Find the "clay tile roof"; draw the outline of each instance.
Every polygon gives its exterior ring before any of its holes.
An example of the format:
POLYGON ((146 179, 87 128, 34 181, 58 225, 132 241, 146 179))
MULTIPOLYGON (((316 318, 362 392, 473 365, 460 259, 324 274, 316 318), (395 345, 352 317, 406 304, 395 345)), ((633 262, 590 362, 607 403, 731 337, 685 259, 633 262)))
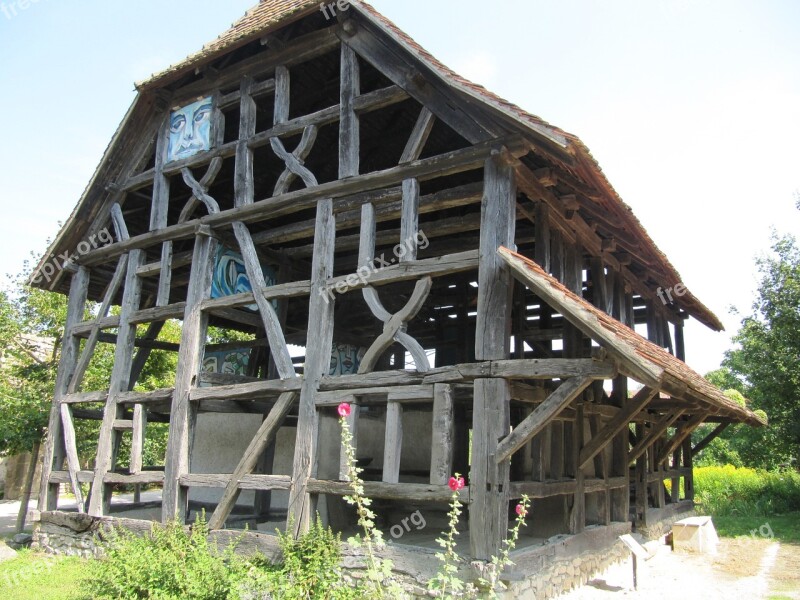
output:
POLYGON ((226 31, 213 41, 207 44, 199 51, 191 55, 179 63, 171 66, 136 85, 137 89, 147 89, 167 84, 175 78, 216 58, 256 39, 277 28, 314 10, 319 10, 320 0, 261 0, 258 5, 250 9, 226 31))
POLYGON ((670 378, 686 385, 688 394, 717 408, 719 413, 756 426, 767 425, 760 416, 730 400, 725 394, 686 364, 662 348, 644 338, 629 327, 600 310, 564 286, 555 278, 548 274, 535 262, 506 248, 502 248, 497 251, 511 267, 520 280, 545 302, 552 305, 572 324, 625 362, 627 357, 662 382, 670 378))
MULTIPOLYGON (((479 101, 540 136, 544 136, 562 148, 573 157, 575 164, 561 166, 598 191, 600 197, 592 200, 609 215, 610 220, 619 222, 620 226, 641 249, 642 254, 653 267, 659 284, 666 289, 682 282, 680 275, 664 254, 658 248, 627 204, 621 199, 605 176, 601 168, 588 149, 578 137, 551 125, 544 120, 459 75, 443 64, 390 21, 365 2, 352 0, 352 9, 359 11, 381 28, 397 42, 422 61, 447 84, 460 93, 479 101)), ((319 0, 263 0, 251 9, 228 30, 201 50, 137 86, 139 90, 151 89, 168 84, 196 68, 262 36, 294 20, 319 9, 319 0)), ((718 317, 689 291, 678 301, 681 307, 711 329, 719 331, 725 329, 718 317)))

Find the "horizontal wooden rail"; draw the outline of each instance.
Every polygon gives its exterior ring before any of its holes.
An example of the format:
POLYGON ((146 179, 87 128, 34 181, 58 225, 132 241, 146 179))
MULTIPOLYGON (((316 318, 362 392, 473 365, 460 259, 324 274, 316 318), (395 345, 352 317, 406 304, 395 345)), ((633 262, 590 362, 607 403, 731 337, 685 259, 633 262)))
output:
MULTIPOLYGON (((403 483, 364 482, 364 495, 371 498, 413 501, 451 502, 452 497, 452 490, 446 485, 438 485, 403 483)), ((350 482, 331 481, 315 479, 309 479, 307 488, 310 493, 317 494, 328 494, 342 496, 353 494, 350 482)), ((459 491, 459 498, 462 503, 469 504, 469 488, 468 486, 459 491)))
MULTIPOLYGON (((242 477, 238 484, 238 488, 242 490, 287 490, 291 489, 292 481, 290 476, 276 475, 258 475, 250 474, 242 477)), ((180 477, 180 485, 186 487, 211 488, 226 488, 228 485, 232 476, 231 474, 188 474, 180 477)))
POLYGON ((146 233, 92 251, 77 259, 81 266, 90 266, 102 263, 131 250, 150 247, 166 241, 192 238, 200 229, 229 226, 235 222, 250 223, 295 213, 314 207, 319 200, 328 198, 337 199, 368 191, 399 184, 410 178, 416 178, 421 181, 442 177, 481 168, 488 157, 500 147, 505 147, 513 155, 519 157, 528 153, 528 147, 521 136, 512 136, 478 144, 467 148, 389 168, 384 170, 321 184, 317 186, 283 194, 179 224, 146 233))
MULTIPOLYGON (((519 499, 523 494, 532 498, 544 498, 561 495, 573 495, 577 489, 577 482, 573 479, 563 480, 537 482, 512 482, 510 489, 510 499, 519 499)), ((584 493, 590 493, 627 487, 628 480, 625 476, 607 479, 589 478, 584 480, 584 493)))

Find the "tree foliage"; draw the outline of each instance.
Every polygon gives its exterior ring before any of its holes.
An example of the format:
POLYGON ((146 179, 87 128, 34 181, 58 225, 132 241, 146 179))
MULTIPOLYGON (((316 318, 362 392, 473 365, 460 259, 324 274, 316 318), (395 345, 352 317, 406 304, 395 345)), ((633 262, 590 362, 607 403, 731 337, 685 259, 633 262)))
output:
MULTIPOLYGON (((55 384, 58 363, 61 354, 63 329, 67 311, 66 296, 28 287, 23 283, 31 269, 27 265, 21 274, 10 278, 7 291, 0 291, 0 413, 0 457, 30 450, 36 440, 41 440, 46 431, 55 384), (44 357, 36 348, 35 339, 46 340, 54 345, 54 351, 44 357)), ((173 352, 153 350, 135 386, 138 392, 173 386, 177 357, 173 352)), ((114 344, 98 343, 82 383, 82 391, 107 390, 114 359, 114 344)), ((89 468, 96 452, 99 421, 75 418, 78 453, 82 463, 89 468)), ((167 426, 153 423, 148 426, 144 452, 145 465, 162 464, 166 443, 167 426)), ((180 338, 180 324, 168 321, 158 339, 177 343, 180 338)), ((119 457, 120 464, 126 464, 129 454, 130 440, 124 435, 119 457)), ((88 301, 84 318, 89 320, 97 310, 97 304, 88 301)), ((102 410, 102 404, 80 406, 84 409, 102 410)), ((143 324, 137 334, 141 335, 147 327, 143 324)))
POLYGON ((708 448, 703 458, 706 462, 714 453, 719 461, 756 467, 773 468, 790 463, 795 464, 800 454, 800 249, 794 236, 773 237, 772 253, 757 260, 761 279, 751 314, 742 320, 740 329, 733 339, 738 346, 727 352, 720 369, 709 374, 708 379, 723 389, 729 389, 742 394, 750 400, 749 408, 764 411, 769 417, 770 427, 756 429, 742 426, 731 428, 708 448))

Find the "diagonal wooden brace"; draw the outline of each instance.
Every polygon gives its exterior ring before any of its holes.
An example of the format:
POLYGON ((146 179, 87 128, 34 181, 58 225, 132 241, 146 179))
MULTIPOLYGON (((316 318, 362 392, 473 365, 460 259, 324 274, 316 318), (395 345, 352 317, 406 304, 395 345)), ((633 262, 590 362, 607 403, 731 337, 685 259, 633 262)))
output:
POLYGON ((500 442, 495 453, 495 459, 497 463, 501 463, 522 447, 556 417, 595 380, 591 377, 572 377, 564 382, 508 435, 500 442))

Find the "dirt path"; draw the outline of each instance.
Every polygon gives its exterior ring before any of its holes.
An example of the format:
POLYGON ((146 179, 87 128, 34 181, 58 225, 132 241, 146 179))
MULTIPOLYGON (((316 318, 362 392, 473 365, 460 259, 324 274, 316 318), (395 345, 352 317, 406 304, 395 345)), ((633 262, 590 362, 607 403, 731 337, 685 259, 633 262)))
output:
POLYGON ((648 544, 648 548, 655 551, 655 556, 647 562, 639 562, 639 591, 632 590, 632 571, 630 561, 613 567, 582 588, 560 597, 560 600, 605 600, 627 598, 662 600, 679 592, 682 597, 706 600, 723 599, 751 600, 768 599, 800 599, 800 546, 760 539, 739 538, 735 539, 722 539, 716 557, 673 553, 668 546, 648 544))

